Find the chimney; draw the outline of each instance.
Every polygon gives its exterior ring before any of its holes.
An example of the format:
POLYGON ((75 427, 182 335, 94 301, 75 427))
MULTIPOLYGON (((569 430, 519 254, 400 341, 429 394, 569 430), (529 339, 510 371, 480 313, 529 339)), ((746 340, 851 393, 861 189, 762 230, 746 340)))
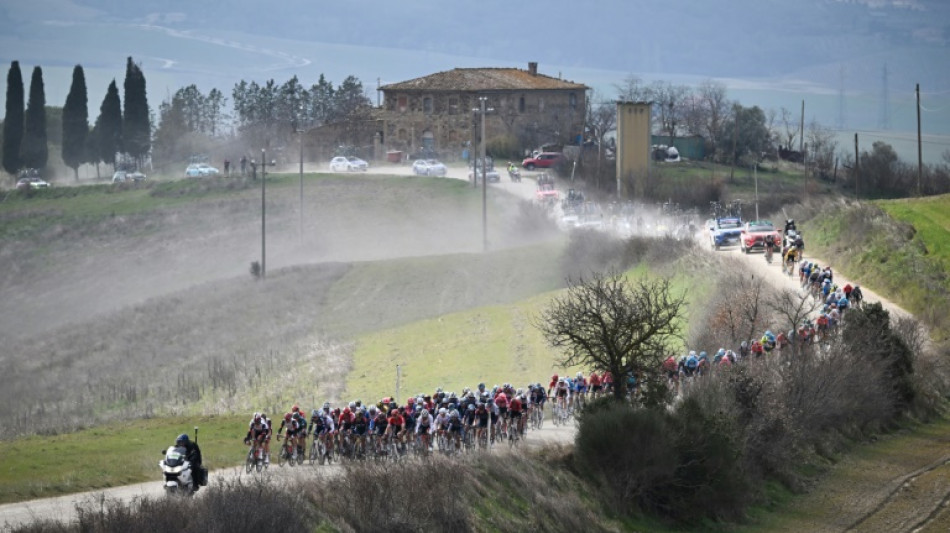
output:
POLYGON ((528 70, 529 74, 533 76, 537 76, 537 71, 538 63, 536 62, 529 62, 528 65, 528 70))

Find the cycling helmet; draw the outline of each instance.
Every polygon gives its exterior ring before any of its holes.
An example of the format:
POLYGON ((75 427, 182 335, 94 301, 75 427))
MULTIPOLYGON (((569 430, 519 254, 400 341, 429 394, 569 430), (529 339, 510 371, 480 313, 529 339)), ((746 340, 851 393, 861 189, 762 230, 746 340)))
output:
POLYGON ((722 356, 723 356, 726 354, 726 350, 724 348, 720 348, 717 352, 717 355, 722 356))
POLYGON ((189 436, 185 433, 179 435, 176 439, 176 445, 187 445, 189 442, 189 436))
POLYGON ((377 407, 375 406, 370 406, 369 411, 370 414, 375 414, 377 411, 377 407))
POLYGON ((478 386, 479 389, 484 389, 486 386, 484 382, 480 382, 478 386))
POLYGON ((583 373, 581 372, 577 372, 576 376, 577 378, 581 378, 583 377, 583 373))
POLYGON ((689 352, 689 356, 696 356, 696 352, 692 350, 689 352))
POLYGON ((349 405, 349 409, 352 410, 356 408, 357 407, 357 403, 355 402, 350 402, 349 405))
POLYGON ((700 358, 704 358, 708 355, 706 351, 700 351, 699 356, 700 358))
POLYGON ((360 405, 361 407, 362 403, 360 399, 358 399, 354 402, 358 408, 360 405))
POLYGON ((323 405, 323 409, 329 409, 331 406, 329 402, 325 402, 323 405))
POLYGON ((447 413, 447 409, 443 407, 439 409, 439 414, 443 414, 443 415, 447 413))
POLYGON ((290 413, 286 413, 284 416, 284 420, 288 422, 292 419, 292 414, 290 413))
POLYGON ((299 412, 300 410, 299 405, 295 404, 294 404, 291 411, 294 413, 299 412))
POLYGON ((559 376, 556 374, 554 374, 551 379, 553 381, 557 381, 559 380, 559 376))
POLYGON ((255 414, 254 412, 253 420, 256 422, 261 420, 261 414, 256 412, 255 414))
POLYGON ((457 418, 459 417, 459 413, 457 411, 453 410, 452 412, 451 410, 450 417, 453 418, 457 418))
POLYGON ((313 409, 311 412, 312 417, 313 416, 317 416, 319 412, 318 411, 317 409, 313 409))
POLYGON ((408 400, 408 405, 412 406, 415 402, 416 401, 414 397, 410 397, 408 400))

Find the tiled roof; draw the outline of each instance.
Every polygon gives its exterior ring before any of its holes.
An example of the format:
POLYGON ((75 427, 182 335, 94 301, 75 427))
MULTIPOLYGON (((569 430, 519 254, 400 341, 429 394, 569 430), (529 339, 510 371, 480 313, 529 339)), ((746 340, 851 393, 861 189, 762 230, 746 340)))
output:
POLYGON ((379 88, 383 91, 480 91, 503 90, 538 90, 567 89, 584 90, 588 88, 584 85, 540 74, 535 75, 526 70, 514 68, 457 68, 452 70, 441 72, 402 82, 385 85, 379 88))

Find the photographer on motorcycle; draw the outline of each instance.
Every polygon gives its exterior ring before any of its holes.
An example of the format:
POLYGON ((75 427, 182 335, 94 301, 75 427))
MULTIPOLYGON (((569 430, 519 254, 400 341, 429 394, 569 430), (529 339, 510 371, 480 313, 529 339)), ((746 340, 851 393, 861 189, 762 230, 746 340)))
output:
POLYGON ((175 444, 176 446, 185 448, 185 455, 191 466, 192 473, 192 477, 194 481, 193 491, 197 491, 199 486, 203 486, 207 484, 207 471, 202 465, 202 456, 201 451, 197 443, 190 440, 188 434, 184 433, 177 437, 175 444))

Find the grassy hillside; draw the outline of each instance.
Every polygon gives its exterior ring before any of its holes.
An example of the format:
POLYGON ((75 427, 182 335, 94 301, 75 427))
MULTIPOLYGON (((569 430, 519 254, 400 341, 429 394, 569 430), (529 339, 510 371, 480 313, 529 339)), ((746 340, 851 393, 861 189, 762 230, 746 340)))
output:
POLYGON ((803 227, 809 247, 850 277, 895 301, 933 328, 933 334, 938 341, 950 338, 950 278, 948 272, 950 259, 950 194, 927 198, 861 203, 840 203, 826 205, 803 227))

